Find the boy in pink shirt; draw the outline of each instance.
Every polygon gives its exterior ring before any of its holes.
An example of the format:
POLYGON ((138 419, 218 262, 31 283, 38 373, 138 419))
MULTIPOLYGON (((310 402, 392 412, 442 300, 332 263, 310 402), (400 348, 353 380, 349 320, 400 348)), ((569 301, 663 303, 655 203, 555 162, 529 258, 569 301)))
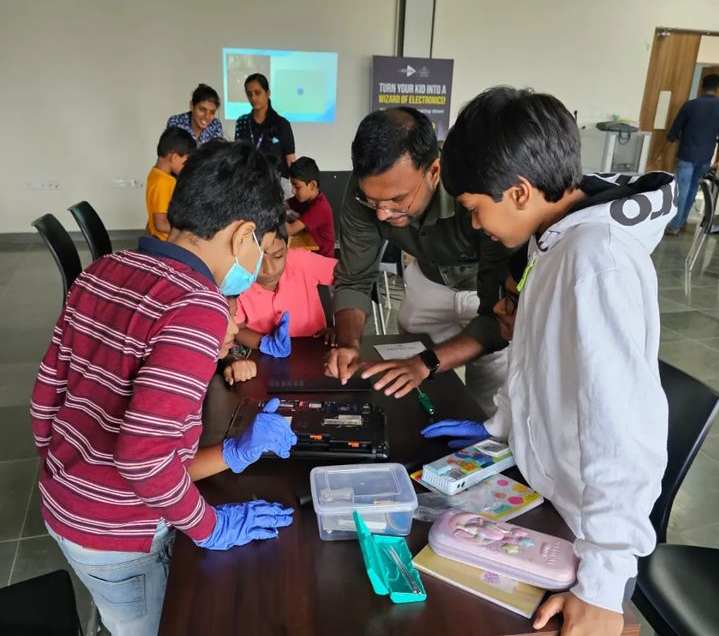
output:
POLYGON ((317 284, 330 285, 334 284, 334 268, 337 260, 316 254, 304 249, 288 249, 285 227, 279 226, 275 240, 265 253, 257 280, 251 287, 237 298, 237 310, 235 319, 240 328, 235 341, 252 348, 260 348, 260 342, 265 335, 274 333, 284 313, 289 313, 289 337, 315 336, 328 333, 325 315, 317 288, 317 284))

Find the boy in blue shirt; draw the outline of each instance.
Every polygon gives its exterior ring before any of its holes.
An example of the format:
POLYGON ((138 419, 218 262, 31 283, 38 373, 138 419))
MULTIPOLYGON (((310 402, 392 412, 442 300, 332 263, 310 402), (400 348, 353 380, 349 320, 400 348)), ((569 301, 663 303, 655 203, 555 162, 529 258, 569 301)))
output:
POLYGON ((674 120, 666 141, 654 162, 661 167, 663 153, 669 143, 679 142, 676 176, 678 184, 678 212, 666 229, 666 234, 673 236, 683 230, 697 193, 700 180, 711 166, 719 138, 719 74, 709 74, 702 80, 702 94, 697 98, 684 103, 674 120))

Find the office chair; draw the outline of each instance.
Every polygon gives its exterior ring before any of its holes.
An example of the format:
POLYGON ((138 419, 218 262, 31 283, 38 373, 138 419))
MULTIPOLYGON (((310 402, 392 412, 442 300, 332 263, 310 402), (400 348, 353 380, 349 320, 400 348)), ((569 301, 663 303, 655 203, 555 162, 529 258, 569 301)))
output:
POLYGON ((60 271, 63 285, 63 304, 64 304, 70 287, 82 270, 79 254, 70 236, 53 214, 46 214, 31 223, 37 230, 50 251, 60 271))
POLYGON ((82 629, 78 615, 75 596, 70 576, 66 570, 58 570, 0 589, 0 633, 22 636, 34 634, 49 636, 82 636, 82 629))
POLYGON ((389 272, 401 278, 404 284, 404 256, 402 250, 396 246, 390 245, 386 240, 379 265, 379 269, 383 276, 385 292, 385 302, 387 311, 391 309, 391 298, 388 274, 389 272))
POLYGON ((109 235, 100 217, 92 206, 86 201, 82 201, 68 208, 75 219, 89 247, 93 261, 98 259, 107 254, 112 253, 112 247, 109 235))
POLYGON ((657 534, 658 544, 654 553, 639 560, 639 570, 636 589, 632 600, 659 636, 707 636, 719 634, 719 605, 715 594, 719 586, 719 550, 712 548, 666 544, 666 533, 672 505, 681 484, 719 412, 719 396, 709 387, 670 365, 660 361, 660 375, 669 406, 668 463, 662 482, 662 491, 649 517, 657 534))
POLYGON ((322 171, 320 174, 320 189, 325 196, 333 211, 333 219, 336 237, 338 238, 340 223, 340 215, 346 193, 346 189, 350 179, 351 171, 345 170, 343 171, 322 171))
POLYGON ((685 261, 685 293, 689 298, 691 294, 691 278, 694 267, 704 248, 708 237, 712 236, 719 237, 719 217, 716 213, 717 200, 719 199, 719 179, 715 172, 709 171, 702 179, 700 184, 704 200, 704 211, 702 219, 696 226, 694 237, 685 261))
POLYGON ((334 290, 334 286, 322 285, 318 284, 317 286, 319 295, 328 328, 334 326, 334 316, 332 306, 332 299, 334 290))

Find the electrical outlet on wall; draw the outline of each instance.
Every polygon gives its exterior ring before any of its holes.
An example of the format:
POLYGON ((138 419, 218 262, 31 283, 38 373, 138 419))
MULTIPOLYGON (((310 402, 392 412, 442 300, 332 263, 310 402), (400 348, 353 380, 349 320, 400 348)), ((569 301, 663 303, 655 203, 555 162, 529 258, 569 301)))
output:
POLYGON ((26 183, 26 189, 31 190, 56 190, 60 189, 60 182, 56 180, 34 180, 26 183))
POLYGON ((144 188, 144 181, 139 179, 134 179, 119 178, 111 180, 114 188, 119 188, 140 189, 144 188))

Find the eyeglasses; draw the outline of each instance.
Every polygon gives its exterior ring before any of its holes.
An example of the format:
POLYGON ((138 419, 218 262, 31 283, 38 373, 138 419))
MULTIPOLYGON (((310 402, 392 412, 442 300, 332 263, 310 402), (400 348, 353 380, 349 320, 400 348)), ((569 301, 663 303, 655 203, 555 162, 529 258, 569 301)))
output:
POLYGON ((505 307, 505 311, 508 316, 514 316, 516 312, 519 300, 519 294, 518 294, 507 289, 504 284, 500 286, 499 295, 499 299, 504 301, 505 307))
POLYGON ((397 219, 405 217, 411 217, 412 215, 409 211, 411 208, 421 187, 428 170, 423 170, 420 180, 407 207, 400 209, 395 209, 388 207, 385 205, 375 205, 368 202, 359 195, 355 195, 355 200, 365 207, 377 212, 381 210, 389 214, 391 218, 397 219))

